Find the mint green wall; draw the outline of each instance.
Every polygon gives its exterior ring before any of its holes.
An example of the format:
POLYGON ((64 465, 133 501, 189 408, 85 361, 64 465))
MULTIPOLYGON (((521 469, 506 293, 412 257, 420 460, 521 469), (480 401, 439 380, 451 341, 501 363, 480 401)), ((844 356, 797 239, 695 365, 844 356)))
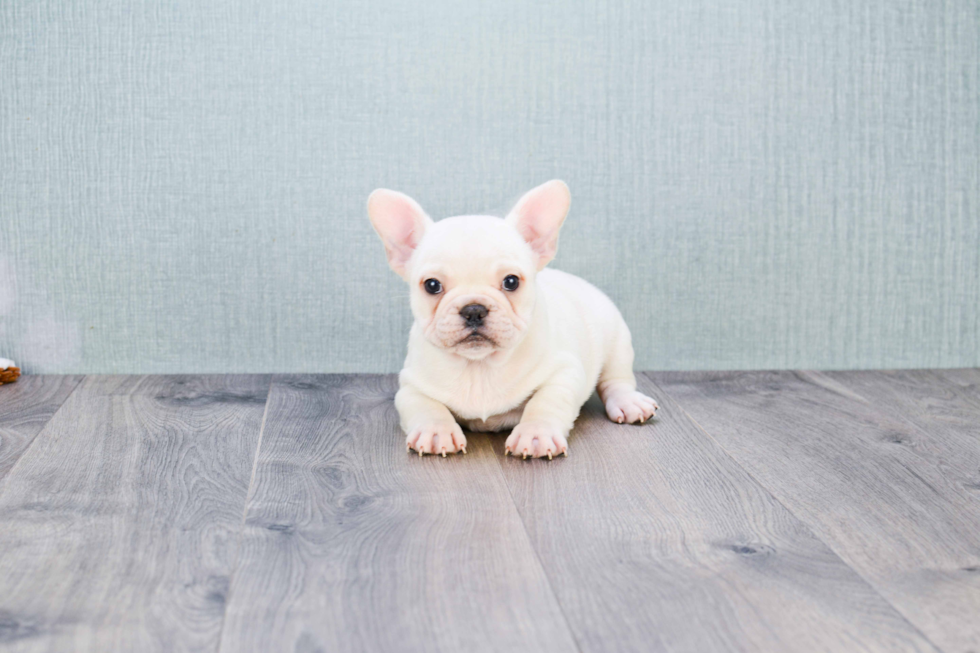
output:
POLYGON ((405 288, 389 270, 363 210, 368 192, 381 185, 413 194, 433 216, 504 209, 523 191, 554 176, 567 180, 574 203, 555 266, 590 278, 617 301, 631 327, 642 369, 980 366, 980 10, 976 0, 761 1, 491 2, 338 3, 256 0, 101 2, 15 0, 0 3, 0 352, 35 372, 393 371, 399 369, 410 319, 405 288))

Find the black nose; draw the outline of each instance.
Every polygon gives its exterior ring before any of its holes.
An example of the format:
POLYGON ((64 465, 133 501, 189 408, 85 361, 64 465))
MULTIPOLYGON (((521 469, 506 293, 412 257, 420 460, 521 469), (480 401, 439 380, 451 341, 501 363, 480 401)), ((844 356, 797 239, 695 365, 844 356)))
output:
POLYGON ((459 312, 461 316, 465 320, 467 327, 473 328, 481 326, 488 313, 488 309, 484 306, 480 304, 470 304, 463 307, 459 312))

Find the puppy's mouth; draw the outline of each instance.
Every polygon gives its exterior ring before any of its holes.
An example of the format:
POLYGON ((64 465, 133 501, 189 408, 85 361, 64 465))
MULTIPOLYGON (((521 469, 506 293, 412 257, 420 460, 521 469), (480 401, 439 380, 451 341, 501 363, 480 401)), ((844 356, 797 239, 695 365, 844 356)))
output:
POLYGON ((484 344, 488 344, 492 346, 496 346, 495 341, 491 338, 475 330, 456 342, 455 346, 467 344, 471 345, 484 344))

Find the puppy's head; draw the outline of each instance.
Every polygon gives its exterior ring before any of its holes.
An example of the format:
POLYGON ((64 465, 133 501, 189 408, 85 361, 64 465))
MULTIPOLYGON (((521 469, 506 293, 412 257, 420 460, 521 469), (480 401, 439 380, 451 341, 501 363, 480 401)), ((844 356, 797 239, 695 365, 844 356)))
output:
POLYGON ((416 202, 406 195, 386 189, 375 190, 368 199, 368 211, 372 224, 384 243, 389 264, 410 286, 412 311, 427 340, 438 347, 472 360, 480 360, 496 352, 516 346, 528 330, 535 302, 535 275, 555 256, 560 227, 570 207, 570 193, 564 182, 555 179, 527 192, 505 219, 489 216, 457 216, 433 222, 416 202))

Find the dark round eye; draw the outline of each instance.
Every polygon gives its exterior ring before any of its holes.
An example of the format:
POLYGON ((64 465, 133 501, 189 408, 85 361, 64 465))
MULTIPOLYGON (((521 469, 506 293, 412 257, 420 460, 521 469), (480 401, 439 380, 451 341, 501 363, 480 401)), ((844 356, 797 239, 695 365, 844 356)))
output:
POLYGON ((439 294, 443 290, 441 282, 433 278, 425 280, 424 284, 425 290, 430 294, 434 295, 439 294))
POLYGON ((504 278, 502 285, 503 289, 507 291, 515 291, 519 286, 520 280, 517 276, 513 275, 509 275, 504 278))

